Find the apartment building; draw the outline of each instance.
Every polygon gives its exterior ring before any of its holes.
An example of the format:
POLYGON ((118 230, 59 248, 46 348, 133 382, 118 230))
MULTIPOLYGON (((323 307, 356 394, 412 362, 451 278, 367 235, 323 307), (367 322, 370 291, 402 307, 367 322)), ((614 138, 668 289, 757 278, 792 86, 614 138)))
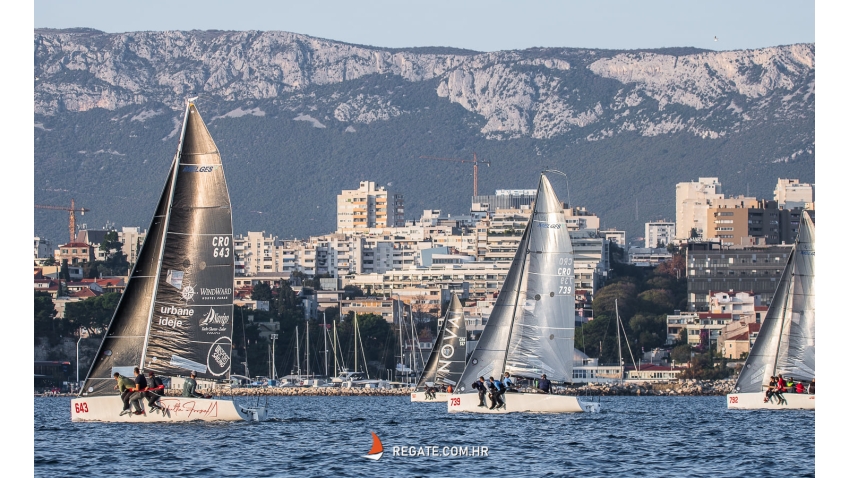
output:
POLYGON ((800 183, 799 179, 787 179, 779 178, 776 186, 774 190, 774 199, 782 209, 792 209, 796 208, 803 209, 812 209, 814 202, 814 189, 813 185, 805 183, 800 183))
POLYGON ((36 236, 34 236, 34 261, 42 261, 52 256, 52 249, 51 242, 47 239, 36 236))
POLYGON ((732 314, 728 313, 700 312, 686 312, 677 310, 667 316, 667 344, 671 345, 676 342, 682 330, 686 330, 687 342, 692 346, 715 347, 725 327, 732 322, 732 314))
POLYGON ((126 255, 127 261, 133 264, 138 261, 138 255, 145 240, 146 236, 146 230, 142 231, 140 227, 122 227, 121 231, 118 231, 118 239, 122 244, 122 253, 126 255))
POLYGON ((675 237, 676 226, 674 222, 658 220, 645 223, 645 248, 655 248, 666 247, 675 237))
POLYGON ((362 231, 376 227, 397 227, 404 226, 404 214, 403 195, 391 192, 382 186, 377 186, 373 181, 361 181, 358 190, 343 190, 337 197, 337 233, 344 233, 362 231))
POLYGON ((704 237, 708 222, 708 208, 717 200, 723 198, 721 182, 715 177, 706 177, 694 182, 684 182, 676 184, 676 232, 675 239, 680 240, 688 240, 693 235, 698 238, 704 237))
POLYGON ((688 279, 688 308, 693 311, 705 311, 709 309, 712 292, 730 290, 747 291, 752 295, 759 295, 763 305, 769 305, 771 301, 791 249, 790 245, 761 246, 751 247, 723 247, 717 242, 704 242, 700 243, 689 243, 686 254, 686 263, 688 279))

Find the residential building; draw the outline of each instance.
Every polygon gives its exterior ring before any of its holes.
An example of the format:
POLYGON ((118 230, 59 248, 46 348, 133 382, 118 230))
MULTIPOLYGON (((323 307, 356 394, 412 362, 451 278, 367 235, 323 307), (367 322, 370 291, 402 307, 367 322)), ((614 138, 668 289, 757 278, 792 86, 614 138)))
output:
POLYGON ((631 247, 628 251, 628 263, 640 267, 653 267, 672 258, 672 253, 665 248, 643 248, 631 247))
POLYGON ((536 189, 514 189, 512 190, 496 190, 496 195, 487 195, 473 196, 471 210, 473 215, 480 213, 487 213, 492 214, 501 209, 519 209, 524 206, 528 208, 533 204, 536 194, 536 189))
POLYGON ((657 248, 666 247, 675 237, 675 232, 676 228, 674 222, 658 220, 645 223, 645 248, 657 248))
POLYGON ((337 197, 337 233, 360 231, 376 227, 399 227, 404 226, 404 215, 403 196, 391 192, 371 181, 361 181, 358 190, 343 190, 337 197))
POLYGON ((685 312, 677 310, 667 316, 667 344, 671 345, 676 342, 682 329, 686 330, 688 344, 692 346, 715 347, 725 327, 732 322, 732 314, 726 313, 700 312, 685 312))
POLYGON ((752 295, 760 295, 762 305, 770 305, 779 280, 787 261, 791 249, 791 245, 781 245, 757 247, 722 247, 716 242, 688 243, 686 255, 686 262, 688 282, 688 308, 693 311, 708 311, 711 294, 715 291, 726 291, 730 290, 747 291, 752 295))
POLYGON ((41 262, 52 256, 52 251, 51 242, 47 239, 36 236, 34 236, 34 260, 41 262))
POLYGON ((694 182, 684 182, 676 184, 676 233, 675 238, 679 240, 688 240, 693 236, 697 238, 703 238, 709 221, 707 211, 714 201, 723 198, 721 182, 715 177, 706 177, 694 182))
POLYGON ((720 355, 728 359, 736 360, 740 360, 750 353, 753 344, 754 344, 759 332, 761 324, 742 320, 729 323, 719 337, 717 345, 717 350, 720 355))
POLYGON ((813 185, 805 183, 800 183, 799 179, 787 179, 779 178, 776 186, 774 190, 774 199, 782 209, 809 209, 813 208, 814 198, 814 189, 813 185))
POLYGON ((57 262, 61 264, 66 259, 69 265, 76 265, 94 261, 94 247, 86 243, 74 242, 60 245, 56 255, 57 262))
POLYGON ((397 303, 396 299, 389 299, 370 297, 372 298, 343 299, 339 301, 340 313, 342 317, 351 312, 359 314, 372 314, 380 316, 385 319, 388 323, 395 324, 399 323, 402 309, 397 303))
POLYGON ((140 252, 146 237, 146 231, 142 231, 139 227, 122 227, 121 231, 118 232, 118 239, 122 244, 122 253, 125 254, 128 262, 133 264, 137 261, 139 252, 140 252))
POLYGON ((740 321, 745 322, 760 323, 768 307, 761 305, 761 300, 760 295, 745 291, 738 291, 731 290, 725 291, 709 292, 709 308, 711 312, 718 313, 728 313, 732 314, 732 320, 736 322, 740 321))

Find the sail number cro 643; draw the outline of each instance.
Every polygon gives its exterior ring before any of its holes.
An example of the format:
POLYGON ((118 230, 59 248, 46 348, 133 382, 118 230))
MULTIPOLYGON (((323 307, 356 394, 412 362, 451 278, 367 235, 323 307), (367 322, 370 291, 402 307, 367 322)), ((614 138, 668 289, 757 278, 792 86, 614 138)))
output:
POLYGON ((76 414, 77 413, 87 413, 89 412, 88 407, 86 402, 82 402, 80 403, 75 403, 74 405, 76 414))
POLYGON ((223 257, 225 258, 230 256, 230 236, 215 236, 212 238, 213 254, 214 257, 223 257))

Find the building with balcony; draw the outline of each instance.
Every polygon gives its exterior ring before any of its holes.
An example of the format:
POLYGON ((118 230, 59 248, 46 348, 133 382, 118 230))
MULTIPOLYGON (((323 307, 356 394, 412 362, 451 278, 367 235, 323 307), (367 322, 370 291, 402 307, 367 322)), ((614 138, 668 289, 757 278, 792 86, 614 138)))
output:
POLYGON ((721 182, 715 177, 706 177, 694 182, 684 182, 676 184, 676 232, 675 239, 680 240, 687 240, 692 237, 703 238, 708 224, 708 208, 717 200, 723 198, 721 182))
POLYGON ((665 247, 672 242, 675 237, 676 226, 674 222, 658 220, 645 223, 645 248, 658 248, 665 247))
POLYGON ((402 195, 393 193, 382 186, 376 186, 376 183, 369 181, 361 181, 358 190, 343 190, 337 197, 337 233, 348 233, 356 231, 361 231, 376 227, 389 227, 404 226, 404 208, 402 195))

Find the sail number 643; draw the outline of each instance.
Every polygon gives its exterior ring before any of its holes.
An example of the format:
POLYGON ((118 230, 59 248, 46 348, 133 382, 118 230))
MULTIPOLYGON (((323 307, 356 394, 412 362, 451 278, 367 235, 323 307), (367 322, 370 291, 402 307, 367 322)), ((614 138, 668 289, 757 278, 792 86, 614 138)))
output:
POLYGON ((213 254, 214 257, 223 257, 225 258, 230 256, 230 250, 229 246, 230 242, 230 236, 215 236, 212 238, 213 254))

